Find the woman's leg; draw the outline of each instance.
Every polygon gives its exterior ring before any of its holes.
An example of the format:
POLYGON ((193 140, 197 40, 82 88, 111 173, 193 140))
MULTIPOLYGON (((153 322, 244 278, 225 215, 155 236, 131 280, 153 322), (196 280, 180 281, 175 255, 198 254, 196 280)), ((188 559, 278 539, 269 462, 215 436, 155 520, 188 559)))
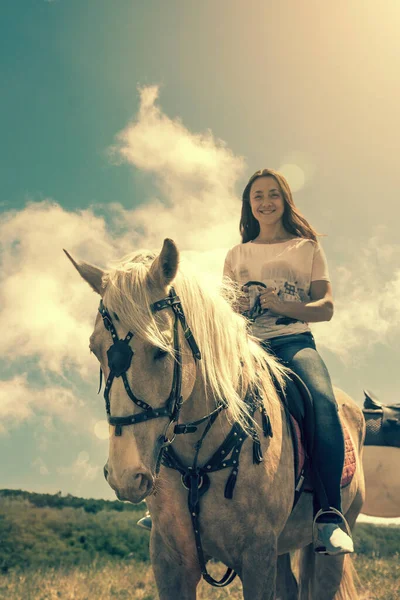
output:
POLYGON ((313 464, 324 486, 329 504, 341 512, 341 492, 340 485, 344 460, 344 439, 336 402, 329 374, 325 364, 316 349, 313 337, 309 334, 299 334, 270 340, 267 347, 274 352, 280 360, 300 376, 308 387, 313 399, 316 426, 315 430, 313 458, 313 464))

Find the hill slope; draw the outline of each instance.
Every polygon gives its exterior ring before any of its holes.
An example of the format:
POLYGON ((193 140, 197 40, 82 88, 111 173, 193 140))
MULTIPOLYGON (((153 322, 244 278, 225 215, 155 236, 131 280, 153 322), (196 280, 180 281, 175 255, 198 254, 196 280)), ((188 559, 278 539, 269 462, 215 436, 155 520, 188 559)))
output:
MULTIPOLYGON (((87 500, 68 495, 37 494, 13 490, 0 490, 0 572, 4 573, 12 569, 60 567, 89 564, 96 560, 103 560, 132 558, 140 562, 149 560, 148 548, 149 534, 136 526, 137 519, 145 512, 145 504, 137 506, 117 501, 87 500)), ((383 527, 366 524, 358 524, 354 535, 357 554, 377 558, 393 557, 400 552, 400 527, 383 527)))
POLYGON ((127 503, 77 498, 69 495, 64 497, 60 495, 40 494, 11 490, 0 490, 0 570, 5 573, 11 568, 46 567, 68 566, 92 562, 96 558, 105 558, 134 556, 137 561, 148 561, 148 534, 136 526, 136 522, 145 510, 145 505, 135 506, 127 503))

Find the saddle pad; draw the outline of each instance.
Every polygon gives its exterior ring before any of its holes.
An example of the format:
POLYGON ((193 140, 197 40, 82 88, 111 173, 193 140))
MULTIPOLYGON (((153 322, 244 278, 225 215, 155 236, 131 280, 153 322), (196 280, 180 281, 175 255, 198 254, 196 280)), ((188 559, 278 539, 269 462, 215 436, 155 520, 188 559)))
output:
MULTIPOLYGON (((345 423, 342 422, 345 446, 345 456, 341 482, 341 488, 345 487, 350 484, 354 475, 356 468, 356 457, 353 443, 345 423)), ((305 463, 306 455, 302 441, 300 428, 298 423, 291 414, 291 417, 297 440, 297 458, 298 470, 296 478, 297 483, 305 463)), ((308 492, 312 489, 307 485, 306 488, 308 492)))

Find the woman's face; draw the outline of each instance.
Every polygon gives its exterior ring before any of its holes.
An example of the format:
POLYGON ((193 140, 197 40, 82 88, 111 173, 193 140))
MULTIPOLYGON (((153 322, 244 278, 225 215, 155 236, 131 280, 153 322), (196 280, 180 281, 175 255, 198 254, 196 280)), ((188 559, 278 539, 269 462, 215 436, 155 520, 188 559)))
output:
POLYGON ((271 225, 277 224, 283 217, 285 205, 278 183, 273 177, 268 176, 264 176, 256 179, 253 183, 250 189, 250 204, 253 215, 260 224, 271 225))

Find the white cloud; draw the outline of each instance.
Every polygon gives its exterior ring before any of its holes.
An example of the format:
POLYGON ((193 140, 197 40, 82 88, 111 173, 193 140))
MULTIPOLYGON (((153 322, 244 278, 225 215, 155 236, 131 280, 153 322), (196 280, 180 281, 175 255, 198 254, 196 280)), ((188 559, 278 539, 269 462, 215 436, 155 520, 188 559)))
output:
POLYGON ((141 106, 137 119, 118 135, 118 142, 113 150, 114 154, 143 170, 153 173, 158 184, 161 197, 132 210, 125 210, 119 203, 111 206, 107 227, 103 217, 94 215, 92 210, 69 213, 52 201, 32 203, 19 212, 2 213, 0 224, 1 274, 0 279, 0 326, 1 330, 0 353, 5 361, 34 356, 43 372, 65 373, 73 367, 83 376, 92 373, 95 362, 89 355, 88 342, 99 301, 77 274, 62 252, 64 246, 74 257, 104 266, 132 250, 145 247, 159 250, 165 237, 173 237, 183 250, 187 250, 191 261, 205 270, 220 274, 226 249, 238 240, 237 232, 240 204, 234 194, 233 186, 243 167, 243 160, 237 157, 210 133, 193 134, 177 120, 171 120, 155 105, 158 89, 152 87, 141 90, 141 106), (112 230, 118 232, 113 239, 112 230))
POLYGON ((4 361, 11 361, 21 357, 33 356, 38 358, 39 366, 44 371, 51 371, 61 374, 70 367, 76 367, 84 376, 94 364, 89 355, 88 344, 98 300, 80 278, 62 251, 63 247, 90 260, 104 264, 114 253, 112 242, 107 232, 104 220, 93 215, 91 211, 69 213, 53 202, 45 201, 30 204, 22 211, 3 214, 0 223, 1 272, 0 279, 0 327, 2 334, 0 341, 0 353, 4 361))
POLYGON ((361 361, 374 345, 379 343, 390 344, 398 336, 400 328, 400 268, 400 246, 384 244, 384 231, 370 238, 365 247, 360 249, 360 244, 354 244, 353 262, 350 267, 338 266, 331 270, 333 274, 335 298, 335 315, 330 323, 315 324, 313 327, 318 343, 325 346, 346 361, 357 362, 361 361))
POLYGON ((34 397, 27 393, 26 377, 22 376, 18 376, 8 381, 2 381, 0 387, 0 432, 6 432, 6 423, 20 422, 24 421, 31 417, 33 413, 31 406, 34 397))
POLYGON ((137 119, 117 135, 117 143, 112 149, 113 154, 143 171, 149 172, 154 176, 163 198, 155 198, 138 209, 124 212, 124 219, 136 233, 136 240, 139 246, 160 247, 163 238, 170 237, 176 240, 181 249, 193 251, 208 251, 218 248, 231 246, 238 241, 238 224, 240 212, 240 203, 234 192, 234 185, 244 169, 244 160, 234 155, 222 141, 214 139, 211 132, 193 134, 178 120, 173 120, 166 116, 157 105, 158 88, 154 86, 141 89, 141 105, 137 119))
POLYGON ((33 388, 28 384, 26 375, 18 375, 9 380, 0 381, 0 434, 7 434, 10 428, 18 426, 21 423, 36 416, 44 414, 47 417, 53 417, 59 419, 64 422, 71 423, 76 421, 77 410, 81 414, 84 409, 83 402, 76 398, 72 390, 58 386, 50 386, 43 388, 33 388))
POLYGON ((37 457, 32 463, 32 466, 37 468, 38 469, 40 474, 44 476, 46 476, 50 474, 50 472, 46 465, 44 461, 41 457, 37 457))
POLYGON ((66 476, 70 476, 74 479, 78 479, 80 482, 87 481, 93 481, 97 476, 100 471, 100 467, 91 465, 89 461, 89 455, 86 451, 82 451, 71 465, 66 467, 58 467, 57 472, 61 475, 66 476))

